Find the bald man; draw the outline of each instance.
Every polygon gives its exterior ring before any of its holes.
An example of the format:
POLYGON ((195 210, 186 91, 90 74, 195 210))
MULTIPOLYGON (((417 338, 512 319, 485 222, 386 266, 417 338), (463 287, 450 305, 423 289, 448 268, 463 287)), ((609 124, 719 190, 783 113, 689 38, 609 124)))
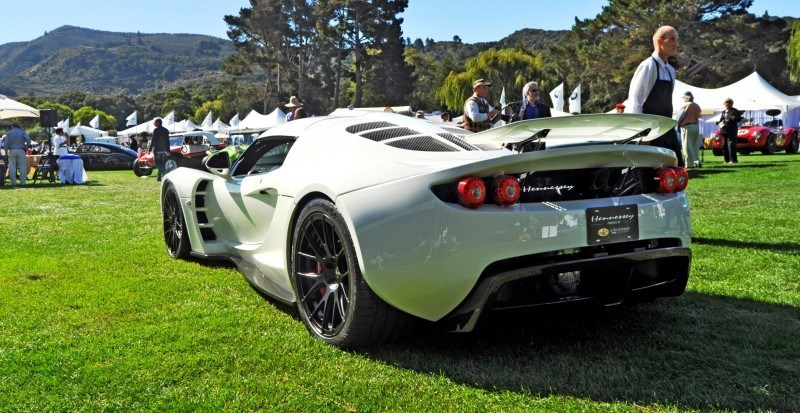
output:
MULTIPOLYGON (((658 115, 671 118, 673 114, 672 97, 675 80, 675 70, 668 62, 668 58, 677 55, 678 39, 678 33, 672 26, 661 26, 653 36, 654 51, 651 56, 640 63, 631 81, 626 112, 658 115)), ((671 129, 667 133, 652 141, 651 145, 663 147, 674 151, 678 160, 678 166, 685 166, 684 157, 675 130, 671 129)))

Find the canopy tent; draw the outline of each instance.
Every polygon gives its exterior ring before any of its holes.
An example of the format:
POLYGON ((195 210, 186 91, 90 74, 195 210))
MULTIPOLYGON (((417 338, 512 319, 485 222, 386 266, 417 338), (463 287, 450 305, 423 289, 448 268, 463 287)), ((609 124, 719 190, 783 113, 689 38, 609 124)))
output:
POLYGON ((22 103, 18 102, 0 94, 0 119, 5 119, 19 117, 34 117, 38 118, 40 115, 38 110, 22 103))
POLYGON ((237 130, 252 129, 266 129, 285 123, 285 118, 286 114, 278 108, 275 108, 270 114, 262 115, 253 109, 244 119, 239 122, 237 130))
POLYGON ((77 125, 69 129, 68 136, 78 136, 82 135, 88 139, 93 138, 104 136, 108 136, 108 133, 104 131, 87 126, 82 126, 80 122, 77 125))
POLYGON ((188 119, 184 119, 184 120, 173 124, 171 128, 167 128, 172 132, 184 132, 195 131, 201 128, 188 119))

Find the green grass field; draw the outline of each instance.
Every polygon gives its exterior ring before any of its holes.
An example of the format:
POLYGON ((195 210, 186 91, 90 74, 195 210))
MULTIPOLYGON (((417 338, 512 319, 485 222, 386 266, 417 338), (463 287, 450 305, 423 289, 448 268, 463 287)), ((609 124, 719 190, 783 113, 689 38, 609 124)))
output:
POLYGON ((224 264, 209 265, 169 259, 163 246, 156 179, 135 177, 131 171, 90 172, 88 186, 40 185, 0 190, 0 411, 192 411, 363 412, 386 411, 510 412, 551 411, 800 411, 800 195, 800 155, 740 156, 740 165, 728 166, 706 152, 706 167, 693 171, 688 191, 692 205, 695 243, 689 291, 681 297, 611 311, 497 319, 485 329, 470 335, 445 334, 428 328, 403 341, 362 352, 345 352, 312 339, 290 309, 259 296, 234 267, 224 264))

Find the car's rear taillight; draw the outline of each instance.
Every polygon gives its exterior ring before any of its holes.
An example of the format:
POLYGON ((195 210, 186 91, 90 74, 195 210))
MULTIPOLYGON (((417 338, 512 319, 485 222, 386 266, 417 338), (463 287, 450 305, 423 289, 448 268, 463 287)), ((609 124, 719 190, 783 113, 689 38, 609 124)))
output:
POLYGON ((672 168, 675 172, 677 177, 677 181, 675 189, 676 192, 683 191, 687 187, 688 183, 689 177, 688 173, 686 169, 682 167, 674 167, 672 168))
POLYGON ((486 188, 482 179, 474 176, 470 176, 462 179, 458 183, 457 189, 458 197, 458 201, 462 206, 473 209, 478 207, 483 204, 486 196, 486 188))
POLYGON ((663 168, 657 171, 655 179, 659 185, 658 189, 660 193, 665 193, 665 194, 674 192, 677 185, 678 178, 676 173, 674 169, 670 167, 666 168, 663 168))
POLYGON ((505 175, 494 178, 493 185, 493 198, 495 203, 502 206, 507 206, 515 203, 519 200, 521 189, 518 180, 514 177, 505 175))

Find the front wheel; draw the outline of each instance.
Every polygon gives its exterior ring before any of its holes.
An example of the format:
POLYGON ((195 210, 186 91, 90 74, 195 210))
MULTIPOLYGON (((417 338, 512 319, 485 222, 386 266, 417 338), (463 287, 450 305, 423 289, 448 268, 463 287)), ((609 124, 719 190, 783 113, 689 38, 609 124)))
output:
POLYGON ((177 157, 171 154, 167 156, 164 166, 165 164, 165 169, 168 173, 178 168, 178 162, 177 157))
POLYGON ((762 154, 766 155, 770 155, 774 154, 777 150, 777 146, 774 135, 770 134, 767 138, 767 140, 762 150, 762 154))
POLYGON ((292 281, 301 318, 311 334, 329 344, 345 348, 359 347, 392 340, 403 334, 410 324, 410 317, 387 304, 374 294, 363 278, 357 261, 354 245, 344 219, 334 204, 324 199, 316 199, 307 204, 300 213, 293 233, 291 256, 292 281))
POLYGON ((190 243, 187 230, 186 221, 180 203, 180 199, 176 190, 172 183, 168 183, 163 195, 162 202, 162 219, 165 245, 170 256, 175 259, 183 259, 188 258, 190 250, 190 243))
POLYGON ((153 168, 148 166, 142 166, 140 161, 137 159, 138 160, 134 160, 132 168, 134 173, 137 177, 148 176, 152 174, 153 168))

